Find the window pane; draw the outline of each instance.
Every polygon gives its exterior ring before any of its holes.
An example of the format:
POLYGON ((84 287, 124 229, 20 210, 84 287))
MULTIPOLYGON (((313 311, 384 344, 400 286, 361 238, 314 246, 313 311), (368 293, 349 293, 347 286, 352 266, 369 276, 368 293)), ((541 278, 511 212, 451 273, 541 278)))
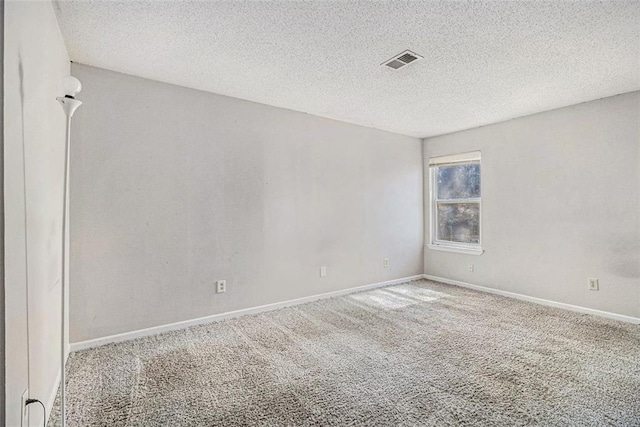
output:
POLYGON ((466 164, 442 166, 437 166, 437 199, 454 199, 480 197, 480 163, 466 164))
POLYGON ((475 244, 479 243, 479 204, 475 203, 439 203, 437 206, 437 217, 438 221, 437 228, 437 239, 439 240, 463 243, 470 243, 475 244))

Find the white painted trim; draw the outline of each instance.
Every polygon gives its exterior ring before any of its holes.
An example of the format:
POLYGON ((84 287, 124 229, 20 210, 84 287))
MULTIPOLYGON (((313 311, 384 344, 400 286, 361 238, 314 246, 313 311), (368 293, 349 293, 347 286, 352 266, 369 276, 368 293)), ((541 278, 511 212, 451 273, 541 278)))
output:
MULTIPOLYGON (((46 408, 46 416, 50 418, 60 384, 61 380, 61 371, 59 368, 48 399, 46 402, 43 402, 46 408)), ((70 353, 70 346, 67 342, 66 348, 66 352, 65 366, 68 360, 70 353)), ((48 424, 48 418, 45 423, 48 424)))
MULTIPOLYGON (((59 387, 61 379, 61 372, 59 368, 56 377, 53 387, 50 393, 48 400, 44 404, 46 408, 46 416, 50 418, 52 411, 55 401, 59 387)), ((48 418, 45 422, 46 425, 48 425, 48 418)))
POLYGON ((474 151, 470 152, 456 154, 433 157, 429 158, 429 165, 439 165, 456 163, 481 161, 481 151, 474 151))
MULTIPOLYGON (((640 324, 640 318, 592 309, 511 292, 425 274, 422 274, 381 282, 285 301, 192 319, 104 337, 70 344, 70 353, 86 349, 158 334, 165 332, 182 329, 192 326, 217 322, 246 315, 261 313, 320 300, 402 283, 423 278, 443 283, 467 288, 544 305, 613 319, 634 324, 640 324)), ((54 399, 59 385, 60 376, 59 374, 50 400, 54 399)), ((50 401, 51 407, 54 401, 50 401)))
POLYGON ((427 247, 432 250, 436 250, 448 252, 452 252, 465 254, 476 255, 482 255, 484 251, 481 247, 467 247, 450 245, 428 244, 427 247))
POLYGON ((148 328, 114 335, 99 338, 70 344, 70 350, 73 352, 104 345, 154 335, 165 332, 182 329, 192 326, 216 322, 241 316, 276 310, 282 308, 349 294, 402 283, 423 278, 423 274, 412 276, 355 287, 306 297, 228 312, 148 328))
MULTIPOLYGON (((467 199, 456 199, 452 201, 447 200, 447 202, 454 202, 459 203, 468 201, 479 204, 479 239, 477 244, 464 244, 437 240, 436 224, 437 220, 437 204, 443 201, 435 199, 437 194, 436 187, 436 170, 439 165, 439 163, 429 165, 428 171, 423 171, 428 174, 429 194, 429 222, 428 226, 429 232, 429 238, 426 246, 430 249, 470 254, 477 255, 481 255, 484 251, 482 247, 483 223, 483 206, 482 197, 471 198, 467 199), (458 250, 461 246, 463 250, 458 250)), ((477 151, 478 157, 476 161, 481 164, 480 151, 477 151)), ((482 176, 482 166, 480 172, 482 176)), ((481 177, 481 187, 483 181, 481 177)))
POLYGON ((471 289, 483 292, 494 294, 547 306, 563 309, 576 312, 598 316, 608 318, 633 324, 640 324, 640 318, 618 314, 559 302, 544 299, 516 293, 487 287, 450 279, 425 274, 424 278, 430 280, 471 289))

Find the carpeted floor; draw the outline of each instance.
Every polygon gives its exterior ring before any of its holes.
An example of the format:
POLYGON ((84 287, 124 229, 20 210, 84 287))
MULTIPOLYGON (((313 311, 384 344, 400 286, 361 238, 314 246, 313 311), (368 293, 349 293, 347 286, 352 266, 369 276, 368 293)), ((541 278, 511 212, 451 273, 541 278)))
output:
MULTIPOLYGON (((640 326, 560 310, 428 281, 419 281, 317 302, 74 353, 68 362, 68 426, 391 426, 518 425, 569 426, 640 425, 640 326)), ((49 425, 60 425, 58 400, 49 425)))

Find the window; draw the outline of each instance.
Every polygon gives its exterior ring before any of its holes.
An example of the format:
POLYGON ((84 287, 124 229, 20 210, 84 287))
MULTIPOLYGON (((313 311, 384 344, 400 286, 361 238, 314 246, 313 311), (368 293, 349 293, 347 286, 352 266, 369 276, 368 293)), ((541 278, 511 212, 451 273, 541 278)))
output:
POLYGON ((428 247, 432 249, 443 250, 480 255, 482 253, 481 242, 481 175, 480 152, 469 153, 433 158, 429 161, 431 205, 430 243, 428 247))

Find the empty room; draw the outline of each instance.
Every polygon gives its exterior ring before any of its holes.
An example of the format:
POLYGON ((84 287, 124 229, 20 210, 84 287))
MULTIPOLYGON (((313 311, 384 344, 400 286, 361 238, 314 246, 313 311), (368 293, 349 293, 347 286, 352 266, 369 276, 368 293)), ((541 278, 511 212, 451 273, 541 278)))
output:
POLYGON ((6 0, 0 3, 2 171, 0 333, 0 425, 13 426, 640 426, 640 1, 384 1, 6 0))

